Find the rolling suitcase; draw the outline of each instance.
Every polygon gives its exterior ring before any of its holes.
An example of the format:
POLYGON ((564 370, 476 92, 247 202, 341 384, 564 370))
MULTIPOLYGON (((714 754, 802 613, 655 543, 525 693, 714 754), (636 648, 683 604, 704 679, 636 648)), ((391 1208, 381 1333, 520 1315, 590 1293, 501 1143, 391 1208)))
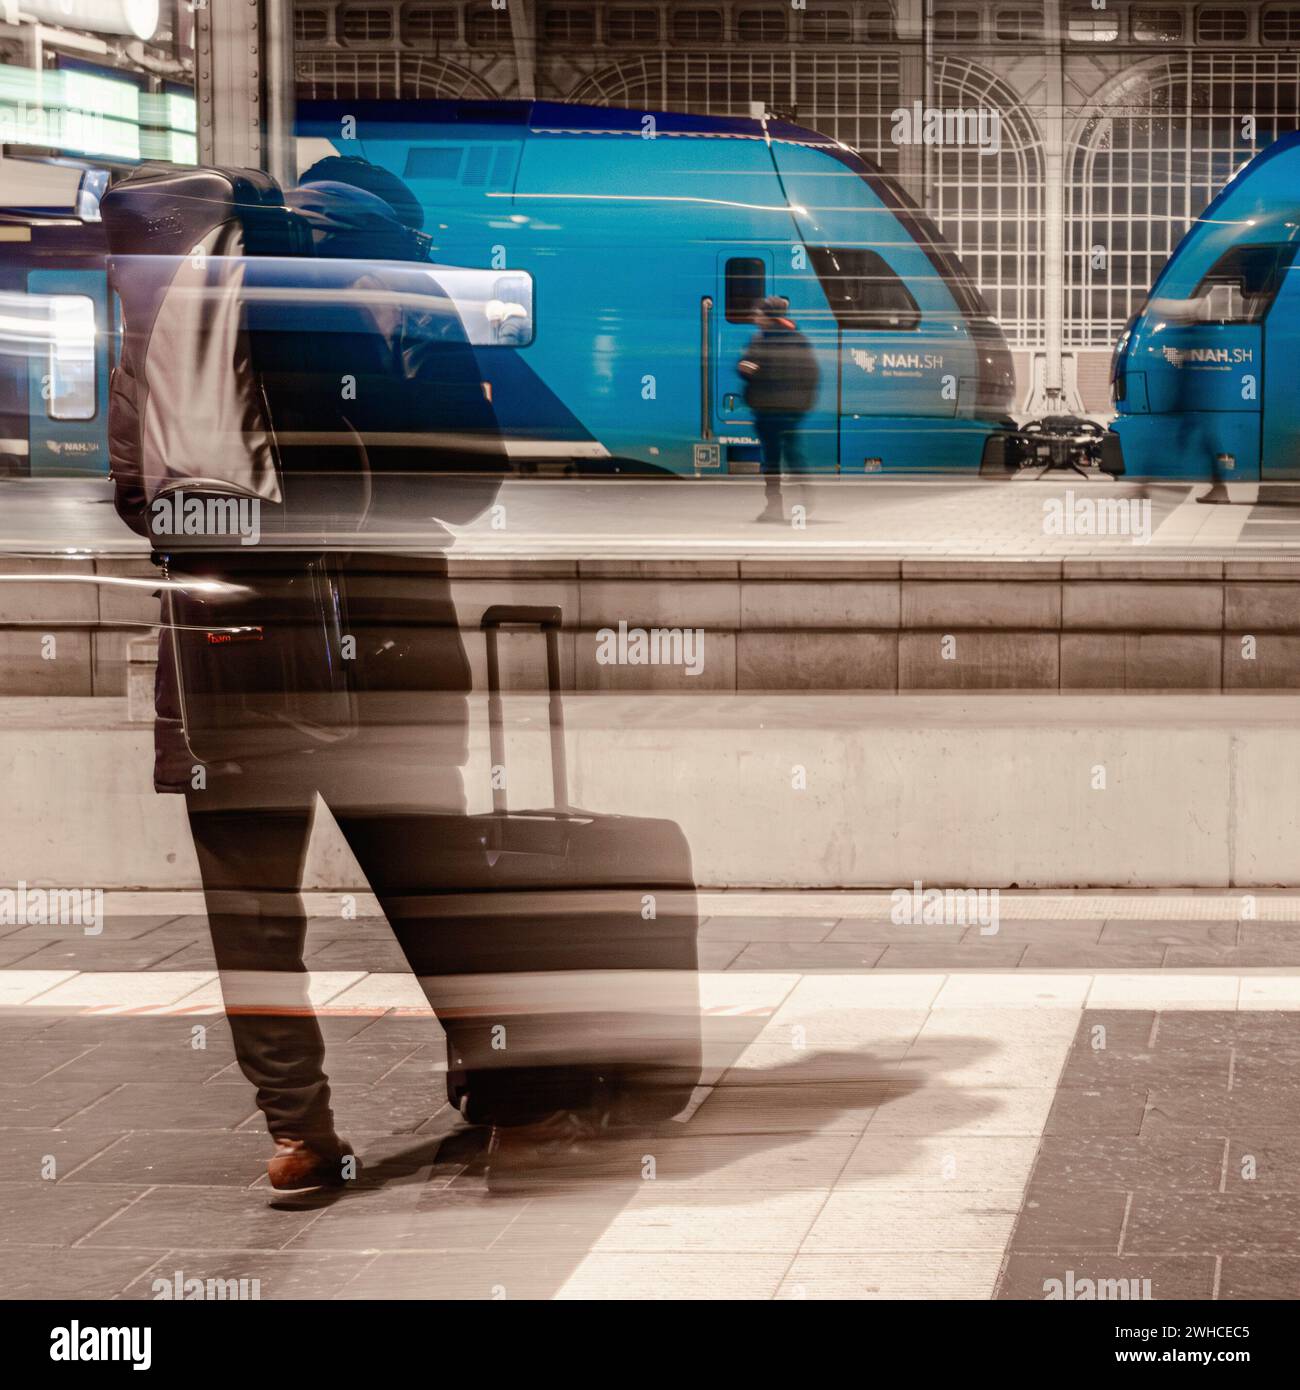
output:
POLYGON ((697 949, 698 918, 690 850, 679 826, 668 820, 597 814, 570 806, 568 799, 556 608, 496 606, 485 613, 491 762, 495 769, 505 765, 497 638, 502 625, 541 627, 546 639, 553 807, 535 810, 509 810, 506 789, 494 779, 492 812, 474 817, 381 816, 347 830, 383 846, 383 858, 399 877, 375 888, 447 1036, 449 1100, 472 1122, 507 1126, 534 1123, 565 1109, 623 1124, 647 1124, 670 1118, 685 1107, 700 1077, 701 1053, 697 949))

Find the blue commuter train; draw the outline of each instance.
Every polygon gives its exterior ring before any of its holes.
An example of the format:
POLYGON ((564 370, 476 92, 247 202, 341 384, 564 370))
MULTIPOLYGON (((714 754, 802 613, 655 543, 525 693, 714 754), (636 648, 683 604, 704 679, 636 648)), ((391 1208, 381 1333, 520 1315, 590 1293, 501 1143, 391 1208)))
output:
POLYGON ((47 211, 38 215, 0 211, 0 476, 103 475, 108 473, 107 422, 108 382, 116 340, 105 271, 106 243, 98 221, 84 221, 69 209, 66 216, 47 211))
POLYGON ((953 472, 1002 467, 1014 387, 1012 362, 1003 334, 940 232, 894 183, 841 143, 776 119, 721 118, 538 102, 309 102, 297 108, 300 168, 331 154, 360 156, 393 172, 413 190, 423 209, 434 262, 497 269, 502 303, 513 303, 511 275, 532 280, 536 316, 514 352, 491 358, 493 400, 513 457, 526 467, 551 460, 586 473, 640 471, 685 476, 754 471, 760 451, 737 371, 759 299, 779 293, 816 349, 822 369, 819 397, 804 426, 809 469, 824 473, 953 472))
POLYGON ((1120 339, 1111 375, 1117 413, 1106 447, 1121 455, 1127 477, 1254 483, 1300 479, 1300 265, 1300 131, 1284 135, 1238 172, 1188 231, 1154 285, 1147 302, 1120 339))
MULTIPOLYGON (((641 472, 707 476, 756 468, 759 450, 736 366, 753 331, 753 306, 767 294, 784 294, 822 364, 820 396, 805 424, 805 457, 819 472, 1001 471, 1010 440, 1013 370, 1003 335, 938 229, 895 184, 839 143, 779 120, 717 118, 530 102, 350 102, 299 106, 300 168, 331 152, 367 158, 399 175, 420 198, 434 263, 499 270, 497 299, 475 306, 476 342, 495 341, 513 351, 479 353, 513 457, 522 468, 551 465, 586 474, 641 472)), ((105 277, 102 229, 68 213, 0 218, 0 473, 62 474, 107 472, 106 397, 117 332, 105 277)))

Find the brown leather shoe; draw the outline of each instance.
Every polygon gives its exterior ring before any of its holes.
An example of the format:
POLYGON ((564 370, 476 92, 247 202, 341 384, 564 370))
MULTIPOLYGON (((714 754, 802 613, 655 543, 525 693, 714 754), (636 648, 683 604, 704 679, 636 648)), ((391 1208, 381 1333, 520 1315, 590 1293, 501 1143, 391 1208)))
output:
POLYGON ((343 1171, 344 1160, 353 1155, 351 1144, 334 1136, 309 1140, 279 1137, 275 1142, 275 1153, 267 1163, 268 1176, 272 1187, 280 1191, 296 1191, 327 1186, 340 1186, 346 1181, 343 1171))

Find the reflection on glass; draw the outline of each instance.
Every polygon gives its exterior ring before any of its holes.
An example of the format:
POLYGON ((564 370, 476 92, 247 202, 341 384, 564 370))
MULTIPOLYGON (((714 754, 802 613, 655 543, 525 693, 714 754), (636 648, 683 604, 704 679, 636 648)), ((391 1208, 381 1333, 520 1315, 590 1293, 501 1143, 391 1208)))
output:
POLYGON ((87 296, 51 296, 49 300, 49 383, 47 395, 47 413, 54 420, 90 420, 96 415, 96 390, 94 352, 95 326, 93 301, 87 296))
POLYGON ((468 270, 439 265, 434 272, 437 280, 454 302, 470 343, 476 346, 499 345, 516 347, 530 345, 534 336, 533 299, 533 278, 526 272, 513 272, 494 275, 482 270, 468 270))

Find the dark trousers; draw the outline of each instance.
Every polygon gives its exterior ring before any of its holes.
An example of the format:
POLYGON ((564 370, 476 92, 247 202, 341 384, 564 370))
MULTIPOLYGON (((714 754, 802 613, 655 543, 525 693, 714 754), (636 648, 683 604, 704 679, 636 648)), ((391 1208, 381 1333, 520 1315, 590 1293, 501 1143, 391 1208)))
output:
MULTIPOLYGON (((605 865, 594 858, 566 884, 544 852, 532 855, 539 878, 514 877, 535 884, 484 911, 496 877, 482 819, 451 811, 376 806, 342 809, 325 797, 432 1009, 448 1028, 448 1096, 458 1103, 467 1081, 473 1123, 530 1124, 557 1110, 598 1107, 627 1121, 665 1118, 681 1108, 699 1080, 700 1050, 694 912, 675 912, 660 925, 637 918, 638 891, 620 887, 621 906, 594 905, 586 888, 605 865), (538 910, 516 899, 535 897, 538 910)), ((335 1132, 324 1042, 310 999, 304 955, 308 926, 299 891, 315 804, 214 808, 195 792, 187 800, 225 1006, 239 1068, 253 1086, 270 1134, 277 1138, 325 1138, 335 1132)), ((689 876, 689 855, 679 838, 645 843, 649 865, 689 876)))
MULTIPOLYGON (((286 725, 250 722, 241 702, 214 682, 201 707, 239 757, 236 768, 214 758, 202 788, 186 791, 188 816, 202 879, 213 944, 238 1063, 255 1090, 273 1137, 309 1137, 328 1133, 333 1125, 322 1035, 306 994, 306 917, 299 893, 318 793, 331 809, 417 976, 437 974, 437 961, 428 958, 434 938, 389 911, 399 882, 406 882, 412 860, 435 866, 444 837, 437 827, 465 813, 461 772, 467 753, 469 669, 441 561, 367 555, 345 568, 346 625, 357 641, 353 667, 358 729, 349 740, 304 752, 286 725), (397 811, 397 819, 424 826, 400 854, 367 827, 397 811)), ((285 590, 247 562, 237 578, 254 596, 247 615, 222 612, 218 620, 264 623, 269 632, 297 632, 289 620, 301 616, 279 597, 285 590)), ((290 677, 316 659, 319 644, 304 642, 300 661, 284 663, 290 677)), ((172 755, 186 779, 198 759, 181 745, 172 755)))
MULTIPOLYGON (((187 796, 190 826, 200 866, 211 934, 237 1060, 243 1075, 252 1083, 272 1137, 308 1137, 330 1135, 333 1124, 323 1038, 306 991, 308 969, 303 959, 308 924, 299 891, 314 814, 314 797, 300 806, 206 809, 202 793, 187 796)), ((390 921, 413 973, 422 978, 438 973, 437 941, 426 925, 391 910, 393 898, 410 883, 409 844, 399 855, 385 836, 367 832, 367 815, 335 811, 335 818, 390 921)), ((417 840, 436 838, 438 818, 410 817, 417 840)), ((384 819, 393 840, 404 838, 396 817, 384 819)), ((429 856, 437 855, 437 844, 428 844, 429 856)))
POLYGON ((802 474, 806 467, 799 436, 803 415, 755 411, 755 423, 761 446, 761 471, 769 492, 779 492, 781 473, 802 474))

